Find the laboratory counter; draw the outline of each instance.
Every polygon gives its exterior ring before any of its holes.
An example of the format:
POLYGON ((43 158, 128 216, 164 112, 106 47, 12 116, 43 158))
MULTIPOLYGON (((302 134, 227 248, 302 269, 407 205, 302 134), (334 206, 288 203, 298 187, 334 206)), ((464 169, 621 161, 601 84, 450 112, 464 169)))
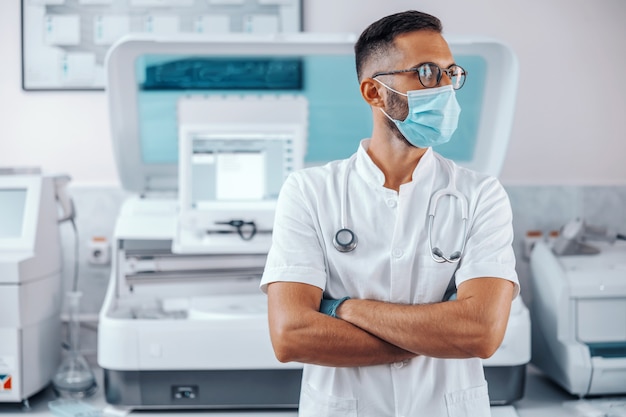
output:
MULTIPOLYGON (((577 397, 569 394, 544 376, 541 372, 531 365, 527 369, 527 374, 524 398, 510 406, 492 406, 492 417, 568 417, 577 416, 576 411, 563 405, 579 401, 577 397)), ((143 417, 180 417, 185 414, 193 416, 199 414, 214 417, 296 417, 297 413, 293 411, 209 411, 205 410, 183 411, 144 411, 132 413, 141 415, 143 417)), ((29 399, 30 410, 19 404, 0 403, 0 413, 9 417, 22 417, 26 414, 32 416, 53 416, 47 404, 57 398, 51 388, 47 388, 29 399)), ((104 415, 117 416, 124 416, 127 412, 109 408, 105 402, 102 390, 102 373, 100 369, 95 369, 99 388, 95 395, 82 401, 105 411, 104 415)), ((587 414, 596 416, 603 414, 587 414)), ((582 417, 586 414, 578 414, 582 417)))

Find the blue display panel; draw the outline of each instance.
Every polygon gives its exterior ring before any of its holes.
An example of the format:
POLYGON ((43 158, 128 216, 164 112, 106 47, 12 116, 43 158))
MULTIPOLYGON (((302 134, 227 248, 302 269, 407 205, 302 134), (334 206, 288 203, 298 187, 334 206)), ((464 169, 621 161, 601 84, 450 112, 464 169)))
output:
POLYGON ((230 58, 201 58, 197 57, 174 60, 146 66, 145 79, 141 85, 141 90, 249 90, 254 89, 270 91, 281 90, 302 90, 302 60, 298 58, 258 58, 252 57, 230 58))
MULTIPOLYGON (((354 55, 321 55, 298 57, 278 57, 274 59, 249 57, 197 59, 199 57, 145 56, 136 61, 139 123, 142 158, 146 164, 175 164, 178 160, 177 100, 183 95, 297 94, 307 98, 309 105, 309 120, 307 149, 305 161, 308 165, 345 158, 354 153, 361 139, 369 137, 372 129, 371 109, 361 97, 355 71, 354 55), (276 78, 276 68, 288 69, 285 77, 276 78), (156 72, 162 74, 166 70, 179 70, 169 73, 167 77, 155 78, 156 72)), ((456 56, 456 62, 468 71, 467 83, 456 94, 462 110, 458 129, 450 142, 435 149, 444 155, 460 162, 471 160, 476 144, 486 78, 486 61, 480 56, 456 56)), ((247 115, 241 114, 241 119, 244 123, 247 115)))

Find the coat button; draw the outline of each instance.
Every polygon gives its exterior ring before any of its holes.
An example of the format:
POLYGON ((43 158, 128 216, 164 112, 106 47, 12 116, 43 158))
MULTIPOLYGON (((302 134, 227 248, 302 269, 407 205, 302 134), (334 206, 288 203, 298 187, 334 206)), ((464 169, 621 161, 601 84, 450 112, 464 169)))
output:
POLYGON ((406 359, 408 360, 406 360, 395 362, 392 364, 394 368, 399 369, 403 368, 403 367, 408 365, 410 360, 406 359))

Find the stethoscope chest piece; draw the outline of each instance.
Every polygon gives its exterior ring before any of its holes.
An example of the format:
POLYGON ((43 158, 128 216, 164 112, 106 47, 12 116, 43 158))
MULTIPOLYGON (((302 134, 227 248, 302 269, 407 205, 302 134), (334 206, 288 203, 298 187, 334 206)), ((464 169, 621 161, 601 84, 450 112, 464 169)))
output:
POLYGON ((343 252, 349 252, 355 249, 357 245, 358 241, 357 237, 352 230, 346 228, 342 228, 336 232, 333 240, 333 244, 338 251, 343 252))

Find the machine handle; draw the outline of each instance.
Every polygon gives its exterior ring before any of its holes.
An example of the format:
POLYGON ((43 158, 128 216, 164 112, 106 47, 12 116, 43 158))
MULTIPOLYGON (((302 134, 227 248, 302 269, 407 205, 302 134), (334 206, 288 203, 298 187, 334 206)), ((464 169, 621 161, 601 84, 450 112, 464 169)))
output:
POLYGON ((54 176, 53 175, 53 179, 55 188, 55 195, 56 199, 61 207, 62 211, 61 217, 58 220, 59 223, 69 220, 73 220, 76 214, 74 205, 72 200, 67 191, 67 186, 71 180, 71 176, 64 174, 59 174, 54 176))

